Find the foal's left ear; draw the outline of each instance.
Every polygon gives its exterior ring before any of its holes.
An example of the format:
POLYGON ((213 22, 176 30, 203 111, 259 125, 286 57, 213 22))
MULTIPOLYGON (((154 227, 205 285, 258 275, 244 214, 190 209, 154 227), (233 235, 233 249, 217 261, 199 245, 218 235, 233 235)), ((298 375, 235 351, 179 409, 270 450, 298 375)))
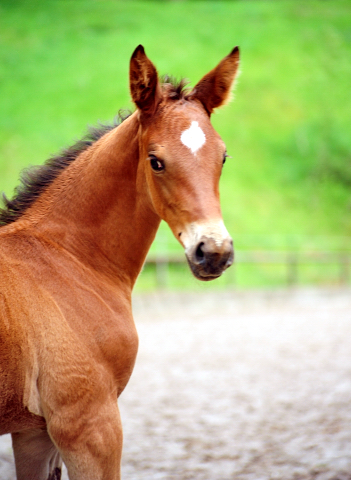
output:
POLYGON ((148 58, 145 53, 143 46, 139 45, 135 50, 131 58, 130 65, 130 89, 132 98, 137 107, 144 113, 151 115, 155 113, 156 109, 162 98, 161 88, 159 83, 156 69, 152 62, 148 58))
POLYGON ((201 79, 190 93, 188 97, 200 100, 209 114, 211 114, 215 108, 219 107, 226 103, 230 98, 231 90, 238 70, 239 62, 239 48, 236 46, 229 55, 224 58, 217 66, 201 79))

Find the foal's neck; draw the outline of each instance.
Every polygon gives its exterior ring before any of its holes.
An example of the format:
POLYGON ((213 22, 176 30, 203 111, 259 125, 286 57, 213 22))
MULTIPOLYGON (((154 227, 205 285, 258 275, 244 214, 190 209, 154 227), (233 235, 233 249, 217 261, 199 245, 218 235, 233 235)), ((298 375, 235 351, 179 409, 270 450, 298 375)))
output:
POLYGON ((41 214, 36 226, 42 234, 75 255, 82 262, 124 284, 128 288, 132 288, 143 265, 147 253, 155 236, 160 220, 152 209, 146 186, 143 163, 139 161, 139 123, 138 114, 134 113, 118 127, 105 135, 84 152, 68 167, 45 193, 36 207, 46 214, 41 214))

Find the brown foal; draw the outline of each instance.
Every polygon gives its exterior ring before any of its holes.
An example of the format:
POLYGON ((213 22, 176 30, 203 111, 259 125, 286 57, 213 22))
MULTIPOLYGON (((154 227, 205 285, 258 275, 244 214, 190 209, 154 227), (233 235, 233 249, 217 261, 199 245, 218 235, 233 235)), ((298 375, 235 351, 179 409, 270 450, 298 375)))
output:
POLYGON ((237 47, 198 83, 191 91, 170 83, 161 84, 154 66, 146 55, 142 46, 138 46, 130 61, 130 91, 137 110, 117 127, 104 129, 27 176, 13 200, 6 200, 0 215, 0 434, 11 433, 18 480, 59 480, 63 459, 71 480, 120 480, 122 430, 117 400, 130 378, 137 353, 138 339, 131 311, 131 293, 161 219, 165 220, 183 247, 192 272, 200 281, 218 278, 233 261, 232 241, 223 223, 220 209, 218 184, 226 154, 225 145, 210 123, 211 112, 228 100, 239 62, 239 52, 237 47))

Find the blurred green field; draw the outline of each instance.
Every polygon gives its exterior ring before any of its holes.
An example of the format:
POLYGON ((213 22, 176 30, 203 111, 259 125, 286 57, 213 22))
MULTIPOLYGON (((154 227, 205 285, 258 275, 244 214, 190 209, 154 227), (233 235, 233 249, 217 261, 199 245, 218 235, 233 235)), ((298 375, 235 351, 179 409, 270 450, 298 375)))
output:
MULTIPOLYGON (((350 131, 351 95, 351 2, 347 0, 301 1, 268 0, 246 1, 190 1, 32 0, 0 0, 0 189, 10 197, 23 167, 44 162, 48 157, 78 139, 85 131, 87 125, 112 119, 120 108, 131 108, 128 87, 129 58, 137 44, 142 43, 161 74, 172 74, 179 78, 186 77, 194 84, 237 44, 241 50, 241 73, 235 93, 235 101, 214 115, 213 123, 226 143, 228 152, 233 158, 227 161, 221 181, 221 193, 224 218, 239 250, 264 248, 272 250, 313 248, 317 249, 350 250, 351 222, 351 138, 350 131)), ((180 248, 163 224, 152 250, 166 252, 180 248)), ((238 275, 237 282, 242 285, 272 283, 264 272, 238 275)), ((183 281, 174 280, 175 287, 183 281)))

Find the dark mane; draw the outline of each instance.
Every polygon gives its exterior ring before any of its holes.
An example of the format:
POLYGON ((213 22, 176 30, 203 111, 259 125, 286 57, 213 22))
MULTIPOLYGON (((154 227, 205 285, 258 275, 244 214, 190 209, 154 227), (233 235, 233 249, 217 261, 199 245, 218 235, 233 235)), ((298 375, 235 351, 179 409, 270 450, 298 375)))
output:
POLYGON ((61 154, 48 160, 42 166, 29 167, 22 172, 20 180, 20 184, 15 190, 14 196, 10 201, 3 193, 2 198, 4 207, 0 209, 0 226, 6 225, 14 222, 24 214, 24 213, 42 193, 60 174, 67 167, 84 151, 88 148, 105 134, 119 125, 132 113, 130 112, 120 112, 112 124, 98 126, 89 128, 88 134, 72 146, 62 151, 61 154))
POLYGON ((181 100, 186 98, 190 90, 189 88, 186 88, 189 82, 187 79, 182 79, 179 81, 172 76, 164 75, 161 80, 163 90, 167 93, 168 98, 176 100, 181 100))

